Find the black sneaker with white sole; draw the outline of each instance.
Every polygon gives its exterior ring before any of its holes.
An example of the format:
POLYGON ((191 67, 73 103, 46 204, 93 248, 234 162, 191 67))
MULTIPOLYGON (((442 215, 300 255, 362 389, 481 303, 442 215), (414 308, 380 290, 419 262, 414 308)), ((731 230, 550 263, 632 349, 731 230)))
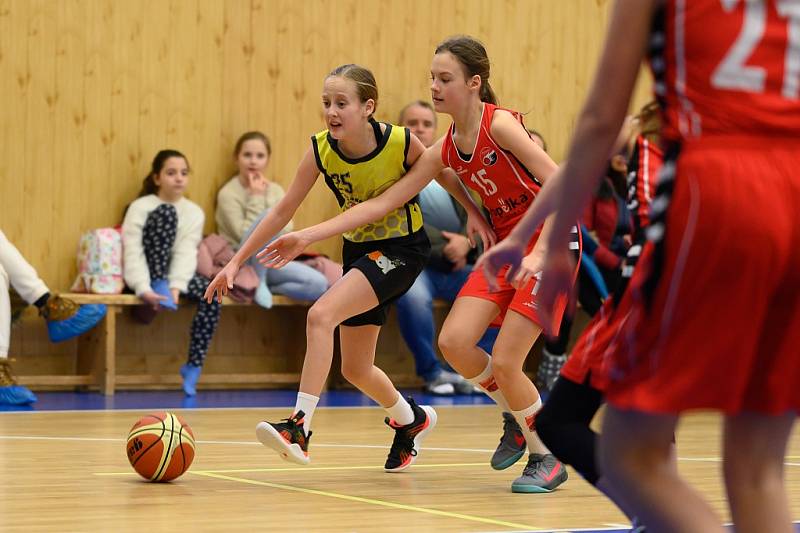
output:
POLYGON ((429 406, 418 406, 413 399, 409 397, 408 401, 414 414, 414 421, 407 425, 399 425, 394 420, 387 417, 384 422, 395 431, 395 436, 384 468, 386 472, 400 472, 406 469, 414 463, 420 449, 421 442, 436 425, 437 417, 435 410, 429 406))
POLYGON ((256 425, 256 436, 262 444, 278 452, 283 459, 297 464, 306 465, 311 461, 308 452, 308 445, 312 434, 310 430, 307 436, 303 427, 304 411, 298 411, 293 416, 278 423, 263 421, 256 425))

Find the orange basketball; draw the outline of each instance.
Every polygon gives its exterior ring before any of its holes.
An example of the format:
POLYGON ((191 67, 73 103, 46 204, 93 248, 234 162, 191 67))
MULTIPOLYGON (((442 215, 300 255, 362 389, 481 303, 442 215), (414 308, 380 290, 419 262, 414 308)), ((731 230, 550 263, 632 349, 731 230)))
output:
POLYGON ((128 459, 136 472, 146 479, 153 482, 169 481, 182 475, 192 463, 195 453, 195 442, 192 430, 181 418, 172 413, 163 412, 148 415, 137 421, 131 429, 127 441, 126 450, 128 459))

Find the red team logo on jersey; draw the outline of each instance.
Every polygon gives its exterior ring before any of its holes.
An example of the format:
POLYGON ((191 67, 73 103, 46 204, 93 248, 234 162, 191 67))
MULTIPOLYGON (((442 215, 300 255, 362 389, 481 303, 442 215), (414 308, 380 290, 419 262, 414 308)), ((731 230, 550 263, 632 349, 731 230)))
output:
POLYGON ((494 165, 497 161, 498 157, 496 152, 490 147, 485 147, 481 152, 481 159, 485 167, 486 166, 490 166, 494 165))

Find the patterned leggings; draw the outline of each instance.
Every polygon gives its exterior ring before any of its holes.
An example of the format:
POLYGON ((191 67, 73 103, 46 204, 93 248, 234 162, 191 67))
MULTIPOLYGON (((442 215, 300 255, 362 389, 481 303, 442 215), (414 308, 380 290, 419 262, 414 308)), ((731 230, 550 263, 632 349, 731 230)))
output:
MULTIPOLYGON (((163 203, 149 214, 143 228, 143 246, 151 280, 167 279, 170 259, 177 231, 177 213, 173 205, 163 203)), ((193 319, 190 331, 190 341, 188 359, 189 365, 202 366, 212 337, 219 321, 221 305, 215 300, 208 304, 203 298, 204 293, 210 282, 206 277, 195 274, 188 284, 187 291, 182 294, 197 303, 197 310, 193 319)))

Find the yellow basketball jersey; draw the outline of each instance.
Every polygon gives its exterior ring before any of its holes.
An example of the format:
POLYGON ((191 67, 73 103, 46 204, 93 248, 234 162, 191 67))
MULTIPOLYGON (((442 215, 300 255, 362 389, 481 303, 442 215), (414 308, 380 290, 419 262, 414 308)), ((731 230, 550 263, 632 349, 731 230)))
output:
MULTIPOLYGON (((327 130, 321 132, 312 137, 312 143, 318 168, 325 178, 325 182, 334 194, 342 211, 369 199, 378 196, 401 178, 407 171, 405 160, 410 144, 410 134, 408 129, 385 123, 385 130, 381 132, 380 123, 372 121, 377 143, 376 149, 368 155, 355 159, 347 157, 339 150, 337 141, 330 136, 327 130)), ((423 225, 422 213, 416 196, 407 203, 391 212, 382 219, 345 233, 344 238, 352 242, 374 241, 406 236, 420 230, 423 225)))

